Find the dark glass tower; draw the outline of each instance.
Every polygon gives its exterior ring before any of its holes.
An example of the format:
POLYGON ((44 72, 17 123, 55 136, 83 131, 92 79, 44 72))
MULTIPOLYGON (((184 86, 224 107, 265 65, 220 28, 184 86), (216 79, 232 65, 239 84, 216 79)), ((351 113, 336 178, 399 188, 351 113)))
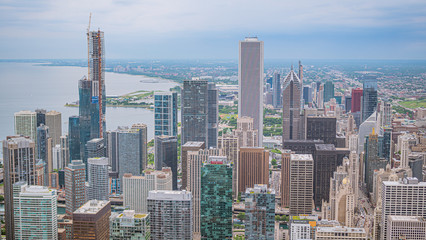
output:
POLYGON ((282 107, 281 94, 281 77, 279 73, 274 73, 273 79, 273 83, 272 87, 273 91, 272 104, 274 108, 280 108, 282 107))
POLYGON ((75 160, 79 160, 81 159, 80 150, 80 120, 79 116, 70 116, 69 119, 68 141, 69 149, 69 157, 70 161, 75 160))
POLYGON ((177 174, 178 174, 177 170, 178 166, 177 151, 177 136, 156 136, 155 141, 155 166, 156 170, 162 170, 163 167, 170 167, 172 171, 173 185, 173 190, 177 190, 177 174))
POLYGON ((302 87, 301 82, 296 74, 292 69, 285 79, 283 86, 283 141, 288 140, 297 140, 302 138, 301 129, 301 107, 302 87))
POLYGON ((46 110, 44 109, 36 109, 35 112, 36 112, 37 124, 36 126, 38 127, 39 126, 46 123, 46 110))
POLYGON ((208 83, 208 137, 207 142, 208 148, 212 147, 215 148, 217 147, 218 129, 218 91, 217 91, 215 83, 208 83))
POLYGON ((377 105, 378 101, 377 97, 377 80, 375 76, 366 76, 364 77, 363 86, 362 109, 362 122, 363 122, 372 114, 377 110, 377 105))
POLYGON ((76 159, 69 159, 71 160, 75 160, 82 159, 86 165, 87 163, 87 157, 85 153, 85 146, 87 142, 91 139, 91 128, 92 108, 91 99, 92 85, 90 81, 83 77, 79 82, 79 120, 80 128, 79 126, 80 134, 79 132, 80 154, 80 158, 76 159))
POLYGON ((327 81, 324 85, 324 102, 326 102, 330 101, 330 99, 334 98, 334 83, 333 85, 332 81, 327 81))
POLYGON ((207 142, 208 130, 208 84, 207 80, 184 80, 182 92, 182 111, 181 115, 182 129, 182 137, 181 141, 182 145, 189 141, 207 142))

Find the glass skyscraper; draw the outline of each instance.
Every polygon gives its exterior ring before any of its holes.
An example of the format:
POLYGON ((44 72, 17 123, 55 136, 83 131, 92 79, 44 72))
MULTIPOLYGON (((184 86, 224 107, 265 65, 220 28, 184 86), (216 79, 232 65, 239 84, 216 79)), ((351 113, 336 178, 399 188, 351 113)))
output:
POLYGON ((332 81, 327 81, 324 85, 324 102, 326 102, 330 101, 330 99, 334 98, 334 85, 332 81))
POLYGON ((372 114, 377 110, 377 105, 378 101, 377 96, 377 80, 375 76, 366 76, 364 77, 363 86, 362 109, 362 122, 366 120, 372 114))
POLYGON ((166 135, 173 136, 177 136, 177 120, 178 116, 177 109, 177 92, 158 92, 154 94, 154 99, 155 115, 154 113, 155 121, 155 136, 166 135))
POLYGON ((173 136, 156 136, 155 141, 155 166, 156 170, 162 170, 163 167, 170 167, 172 171, 173 185, 173 190, 177 190, 177 178, 178 170, 177 147, 177 137, 173 136))
POLYGON ((79 160, 81 156, 80 147, 80 120, 79 116, 70 116, 69 119, 68 141, 69 151, 69 159, 70 161, 75 160, 79 160))
POLYGON ((201 169, 201 210, 201 227, 200 225, 202 239, 232 239, 232 166, 223 164, 221 161, 211 161, 210 164, 205 164, 201 169))

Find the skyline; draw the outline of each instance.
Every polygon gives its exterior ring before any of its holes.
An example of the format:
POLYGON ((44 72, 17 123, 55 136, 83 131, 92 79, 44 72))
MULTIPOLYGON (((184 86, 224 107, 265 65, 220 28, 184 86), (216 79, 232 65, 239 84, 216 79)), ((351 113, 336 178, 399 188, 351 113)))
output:
POLYGON ((355 5, 349 2, 329 1, 319 3, 309 0, 298 2, 282 2, 264 1, 260 3, 249 1, 220 1, 201 3, 191 0, 175 2, 171 1, 160 2, 146 1, 139 3, 132 1, 105 2, 95 1, 88 3, 77 1, 59 4, 53 1, 25 1, 25 4, 7 0, 0 2, 0 59, 41 59, 64 58, 78 59, 86 57, 86 32, 90 12, 92 12, 92 30, 100 29, 106 33, 106 48, 108 59, 132 58, 137 59, 238 59, 238 42, 248 36, 258 36, 260 40, 265 42, 265 59, 425 59, 426 51, 426 2, 412 0, 407 2, 393 1, 360 1, 355 5))

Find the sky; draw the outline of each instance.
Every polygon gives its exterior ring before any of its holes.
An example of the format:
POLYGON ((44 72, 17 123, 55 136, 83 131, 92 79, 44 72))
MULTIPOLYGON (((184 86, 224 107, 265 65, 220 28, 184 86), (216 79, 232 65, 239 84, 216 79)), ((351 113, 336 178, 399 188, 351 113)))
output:
POLYGON ((426 59, 426 0, 235 0, 93 0, 0 0, 0 59, 83 59, 87 57, 86 33, 89 20, 89 14, 92 13, 91 30, 99 29, 105 32, 106 58, 116 59, 238 59, 238 42, 248 36, 256 36, 264 42, 265 59, 426 59))

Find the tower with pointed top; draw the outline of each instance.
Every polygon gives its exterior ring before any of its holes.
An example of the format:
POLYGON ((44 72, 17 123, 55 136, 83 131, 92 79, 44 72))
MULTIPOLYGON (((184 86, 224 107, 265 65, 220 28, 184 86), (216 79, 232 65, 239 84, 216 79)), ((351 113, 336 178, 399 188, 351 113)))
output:
POLYGON ((301 107, 301 101, 302 85, 300 79, 294 71, 292 66, 290 73, 286 77, 283 86, 283 141, 288 140, 293 140, 301 139, 301 119, 300 115, 301 107))

